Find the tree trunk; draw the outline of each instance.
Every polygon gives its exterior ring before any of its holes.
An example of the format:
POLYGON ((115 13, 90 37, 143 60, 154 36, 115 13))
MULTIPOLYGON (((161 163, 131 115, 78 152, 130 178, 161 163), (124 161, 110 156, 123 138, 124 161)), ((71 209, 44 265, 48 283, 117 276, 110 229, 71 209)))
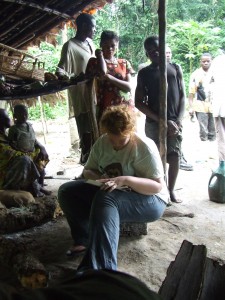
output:
POLYGON ((166 144, 167 138, 167 77, 166 62, 165 47, 166 25, 166 0, 162 0, 164 1, 159 1, 158 17, 159 21, 159 54, 160 52, 159 59, 160 81, 160 114, 159 127, 160 137, 159 135, 160 141, 160 153, 164 168, 166 174, 166 164, 167 142, 166 144))

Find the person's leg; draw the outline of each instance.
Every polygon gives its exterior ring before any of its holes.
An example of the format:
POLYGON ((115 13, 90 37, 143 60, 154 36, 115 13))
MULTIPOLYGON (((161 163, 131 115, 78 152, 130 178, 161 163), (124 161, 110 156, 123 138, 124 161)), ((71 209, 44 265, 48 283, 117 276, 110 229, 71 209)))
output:
POLYGON ((184 156, 183 152, 183 150, 181 154, 179 168, 182 170, 189 171, 193 171, 193 166, 187 162, 187 161, 184 156))
POLYGON ((206 113, 198 112, 196 112, 196 116, 199 123, 200 133, 200 138, 203 142, 204 141, 208 140, 208 118, 206 113))
POLYGON ((152 139, 156 144, 159 150, 159 128, 158 123, 154 122, 146 122, 145 125, 145 133, 147 137, 152 139))
POLYGON ((85 134, 84 132, 81 138, 81 157, 80 162, 81 164, 85 164, 86 163, 89 156, 90 152, 93 142, 93 137, 91 132, 86 132, 85 134))
POLYGON ((42 193, 38 194, 40 190, 40 186, 37 181, 39 179, 40 175, 38 170, 36 166, 29 156, 18 156, 11 160, 10 164, 8 166, 8 170, 5 176, 3 186, 4 189, 15 190, 23 190, 28 191, 32 192, 33 196, 35 197, 40 195, 42 193), (34 182, 37 189, 37 195, 33 194, 32 189, 34 182))
POLYGON ((211 141, 215 141, 216 137, 216 133, 215 126, 214 118, 212 113, 208 113, 207 116, 208 114, 208 140, 211 141))
POLYGON ((217 138, 218 149, 219 159, 221 161, 225 161, 225 118, 219 117, 215 117, 216 132, 217 138))
POLYGON ((182 139, 181 130, 177 136, 171 136, 167 138, 167 161, 169 165, 168 172, 168 187, 170 195, 170 198, 172 202, 178 203, 182 202, 181 200, 176 197, 174 190, 177 178, 179 172, 180 160, 182 144, 182 139))
POLYGON ((71 230, 71 234, 74 241, 74 245, 81 246, 79 245, 85 246, 87 245, 88 237, 88 228, 90 209, 91 211, 92 200, 95 194, 99 189, 98 187, 87 184, 82 180, 76 181, 71 181, 64 184, 59 188, 58 195, 58 199, 60 206, 65 214, 66 218, 71 230))
POLYGON ((43 188, 44 184, 44 178, 46 173, 44 168, 41 170, 39 170, 40 176, 38 180, 38 182, 43 188))
POLYGON ((115 190, 109 193, 99 190, 94 199, 93 202, 90 216, 89 239, 88 247, 84 257, 78 269, 79 272, 86 269, 110 269, 117 270, 117 253, 119 238, 120 226, 120 222, 153 222, 161 217, 166 207, 166 203, 154 195, 149 196, 140 194, 132 191, 131 192, 127 192, 115 190))
POLYGON ((80 162, 81 164, 85 164, 88 158, 93 142, 93 135, 89 117, 88 113, 83 113, 76 117, 76 122, 80 140, 81 155, 80 162))
POLYGON ((178 203, 182 202, 181 200, 176 198, 174 191, 175 186, 177 178, 179 172, 179 168, 180 162, 178 153, 174 152, 172 153, 171 153, 167 156, 167 160, 169 165, 168 172, 168 187, 170 195, 170 198, 172 202, 178 203))
POLYGON ((48 190, 44 187, 44 178, 46 173, 44 168, 41 170, 39 170, 40 176, 38 180, 37 181, 40 187, 39 189, 41 193, 43 193, 45 195, 51 195, 52 193, 52 191, 48 190))

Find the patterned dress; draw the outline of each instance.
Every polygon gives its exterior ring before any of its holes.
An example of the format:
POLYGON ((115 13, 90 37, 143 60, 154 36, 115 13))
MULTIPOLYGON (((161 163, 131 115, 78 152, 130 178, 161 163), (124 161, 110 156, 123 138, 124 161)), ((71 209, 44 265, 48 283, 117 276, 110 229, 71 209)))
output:
POLYGON ((39 186, 37 180, 40 175, 35 164, 34 165, 33 159, 38 154, 34 152, 32 153, 24 153, 13 149, 9 144, 8 137, 0 132, 0 189, 19 190, 25 190, 29 191, 32 189, 38 196, 39 186))
MULTIPOLYGON (((96 83, 97 107, 100 116, 107 107, 116 105, 125 104, 129 105, 133 107, 133 100, 130 92, 125 92, 120 89, 108 80, 101 80, 97 78, 96 83)), ((123 59, 118 59, 113 62, 106 62, 107 66, 107 73, 118 79, 126 81, 127 74, 134 74, 134 71, 131 65, 127 60, 123 59)), ((88 64, 88 68, 93 74, 95 69, 96 71, 97 60, 96 58, 91 58, 88 64)))

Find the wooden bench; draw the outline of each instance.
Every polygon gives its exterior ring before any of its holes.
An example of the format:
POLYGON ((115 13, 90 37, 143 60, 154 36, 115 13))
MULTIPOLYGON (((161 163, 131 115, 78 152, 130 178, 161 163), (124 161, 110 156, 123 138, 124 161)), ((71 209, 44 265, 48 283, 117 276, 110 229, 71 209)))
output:
POLYGON ((171 263, 167 271, 167 275, 159 290, 159 294, 163 300, 221 300, 225 299, 225 265, 220 265, 217 261, 207 258, 207 248, 203 245, 194 245, 187 241, 184 240, 174 262, 171 263))
POLYGON ((134 236, 147 235, 147 223, 132 223, 126 222, 128 223, 121 223, 120 226, 120 236, 134 236))

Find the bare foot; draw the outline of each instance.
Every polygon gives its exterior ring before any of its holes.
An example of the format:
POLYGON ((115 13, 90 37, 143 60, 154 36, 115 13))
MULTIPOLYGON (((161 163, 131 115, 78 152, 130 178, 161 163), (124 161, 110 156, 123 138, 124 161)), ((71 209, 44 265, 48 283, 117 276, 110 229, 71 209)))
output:
POLYGON ((181 199, 177 199, 173 191, 171 191, 170 194, 170 198, 171 202, 176 203, 182 203, 182 200, 181 199))
POLYGON ((37 193, 33 194, 32 195, 37 198, 44 197, 44 193, 43 193, 39 191, 37 193))
POLYGON ((41 192, 45 195, 51 195, 52 193, 53 192, 42 187, 40 190, 40 192, 41 192))

